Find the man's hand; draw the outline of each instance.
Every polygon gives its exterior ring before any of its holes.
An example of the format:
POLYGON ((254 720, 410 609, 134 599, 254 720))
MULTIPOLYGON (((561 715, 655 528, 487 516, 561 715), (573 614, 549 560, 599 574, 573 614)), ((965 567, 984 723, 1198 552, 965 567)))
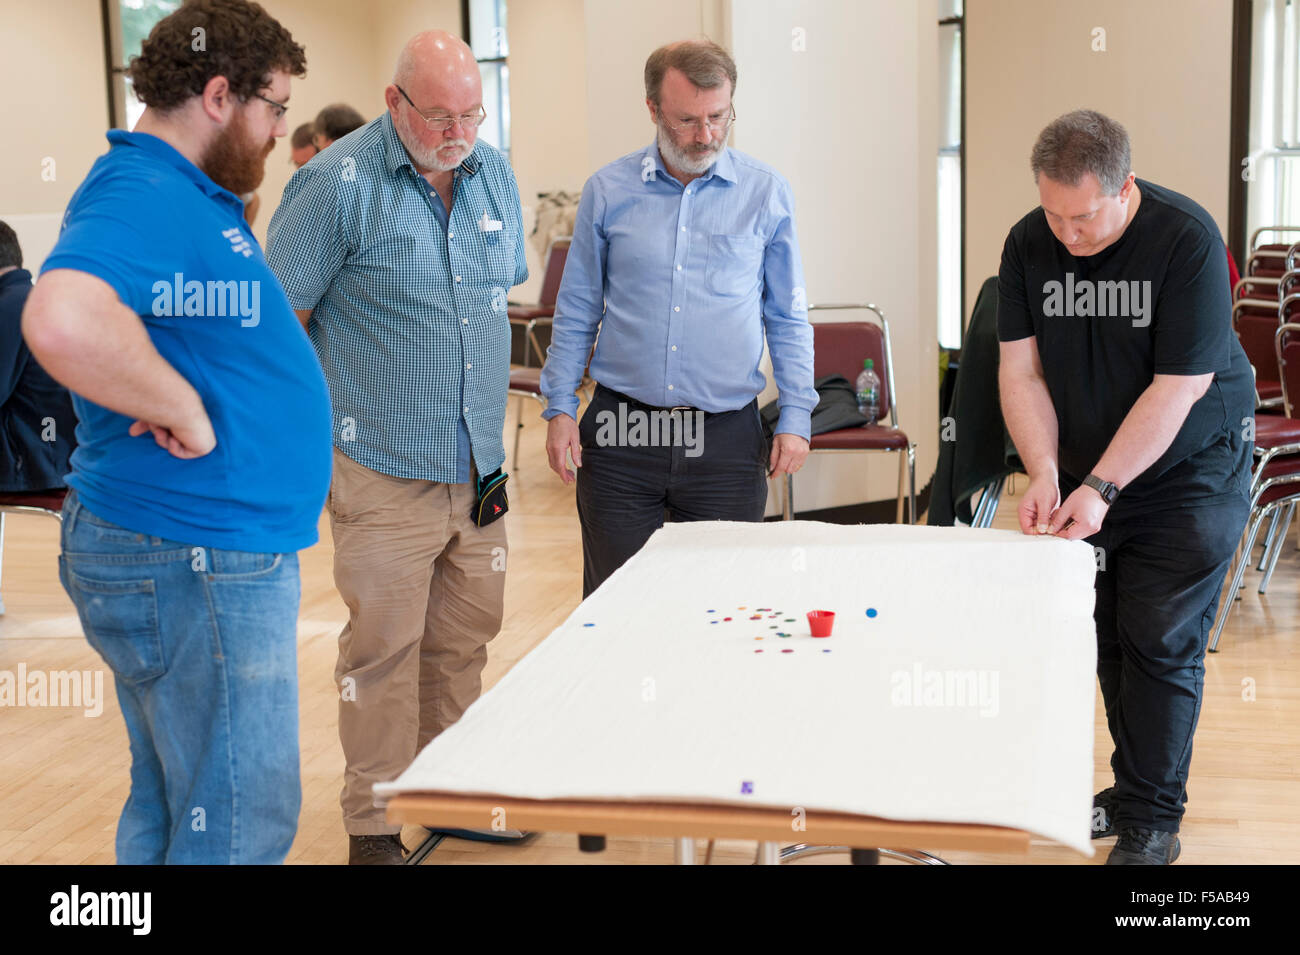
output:
POLYGON ((574 419, 566 414, 560 413, 549 419, 546 446, 550 468, 560 476, 565 485, 573 483, 576 478, 576 473, 568 468, 565 452, 571 452, 575 467, 583 466, 578 424, 574 419))
POLYGON ((1042 477, 1031 480, 1018 508, 1018 517, 1022 533, 1028 535, 1045 534, 1049 532, 1051 518, 1060 501, 1059 490, 1056 481, 1053 477, 1042 477))
POLYGON ((199 418, 181 427, 170 429, 139 419, 133 422, 128 432, 131 437, 136 437, 150 431, 159 446, 174 456, 183 459, 192 459, 204 456, 212 451, 217 444, 211 422, 205 411, 199 418))
POLYGON ((769 475, 784 473, 794 474, 802 467, 809 453, 809 441, 803 438, 789 433, 777 433, 774 438, 769 463, 769 475))
POLYGON ((1098 532, 1108 511, 1109 507, 1094 488, 1081 486, 1072 493, 1052 516, 1049 533, 1071 541, 1086 538, 1098 532))

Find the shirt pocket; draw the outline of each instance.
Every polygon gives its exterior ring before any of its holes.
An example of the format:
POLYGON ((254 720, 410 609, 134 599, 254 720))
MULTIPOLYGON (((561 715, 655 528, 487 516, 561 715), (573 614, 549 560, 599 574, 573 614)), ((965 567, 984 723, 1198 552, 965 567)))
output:
POLYGON ((759 286, 764 245, 760 237, 750 234, 713 234, 710 238, 706 284, 711 293, 731 297, 743 297, 755 293, 759 286))
POLYGON ((497 231, 481 233, 487 270, 489 278, 489 285, 502 288, 508 291, 514 284, 518 235, 517 230, 510 228, 510 222, 503 222, 503 228, 497 231))

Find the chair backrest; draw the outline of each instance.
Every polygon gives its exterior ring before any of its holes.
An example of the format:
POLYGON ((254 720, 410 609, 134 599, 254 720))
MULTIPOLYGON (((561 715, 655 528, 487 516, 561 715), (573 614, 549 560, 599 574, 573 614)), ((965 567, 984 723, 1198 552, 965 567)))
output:
POLYGON ((1234 286, 1232 297, 1233 302, 1244 299, 1277 302, 1279 295, 1279 289, 1282 279, 1272 278, 1262 278, 1258 276, 1251 276, 1240 279, 1234 286))
POLYGON ((1300 320, 1300 291, 1291 293, 1279 301, 1278 312, 1278 323, 1282 324, 1296 320, 1300 320))
POLYGON ((558 294, 570 244, 571 238, 565 237, 554 240, 549 248, 545 272, 541 289, 539 295, 539 306, 554 307, 558 294))
POLYGON ((1245 275, 1268 275, 1278 277, 1286 271, 1287 247, 1285 246, 1279 249, 1267 248, 1258 249, 1251 253, 1246 266, 1245 275))
POLYGON ((1263 382, 1276 382, 1278 373, 1275 349, 1275 338, 1279 325, 1276 313, 1269 315, 1237 314, 1234 320, 1234 328, 1244 351, 1256 371, 1257 380, 1263 382))
POLYGON ((1251 234, 1248 245, 1250 252, 1262 248, 1274 250, 1288 248, 1295 239, 1295 234, 1300 232, 1300 225, 1272 225, 1258 228, 1251 234), (1272 234, 1275 238, 1279 237, 1290 240, 1282 243, 1262 244, 1258 241, 1265 234, 1272 234))
MULTIPOLYGON (((1300 290, 1300 267, 1286 272, 1278 281, 1276 288, 1276 296, 1279 301, 1291 294, 1300 290)), ((1265 295, 1261 297, 1268 298, 1272 296, 1265 295)))
MULTIPOLYGON (((867 321, 851 322, 812 322, 814 337, 814 378, 820 378, 827 375, 841 375, 853 384, 862 370, 864 359, 871 358, 874 362, 874 369, 881 382, 879 420, 883 421, 889 415, 892 408, 893 374, 888 365, 883 326, 867 321)), ((815 306, 809 306, 810 313, 817 311, 815 306)))
POLYGON ((1275 348, 1276 360, 1281 383, 1285 414, 1289 417, 1296 417, 1294 403, 1300 400, 1300 323, 1285 323, 1276 329, 1275 338, 1275 348))

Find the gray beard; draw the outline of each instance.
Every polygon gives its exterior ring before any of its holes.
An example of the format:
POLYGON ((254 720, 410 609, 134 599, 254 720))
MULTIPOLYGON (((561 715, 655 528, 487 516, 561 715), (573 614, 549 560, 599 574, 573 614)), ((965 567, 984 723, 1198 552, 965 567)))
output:
POLYGON ((726 147, 724 142, 715 150, 700 158, 695 158, 678 147, 673 142, 669 133, 662 125, 657 124, 657 144, 661 154, 666 163, 683 172, 693 175, 702 174, 715 163, 726 147))

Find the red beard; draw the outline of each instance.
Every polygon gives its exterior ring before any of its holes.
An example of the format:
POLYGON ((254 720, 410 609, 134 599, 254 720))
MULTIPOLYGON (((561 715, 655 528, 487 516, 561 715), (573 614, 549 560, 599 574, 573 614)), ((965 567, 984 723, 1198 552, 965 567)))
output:
POLYGON ((198 166, 218 185, 239 196, 243 196, 255 190, 264 178, 266 158, 275 146, 273 138, 262 145, 250 143, 247 125, 240 111, 208 146, 198 166))

